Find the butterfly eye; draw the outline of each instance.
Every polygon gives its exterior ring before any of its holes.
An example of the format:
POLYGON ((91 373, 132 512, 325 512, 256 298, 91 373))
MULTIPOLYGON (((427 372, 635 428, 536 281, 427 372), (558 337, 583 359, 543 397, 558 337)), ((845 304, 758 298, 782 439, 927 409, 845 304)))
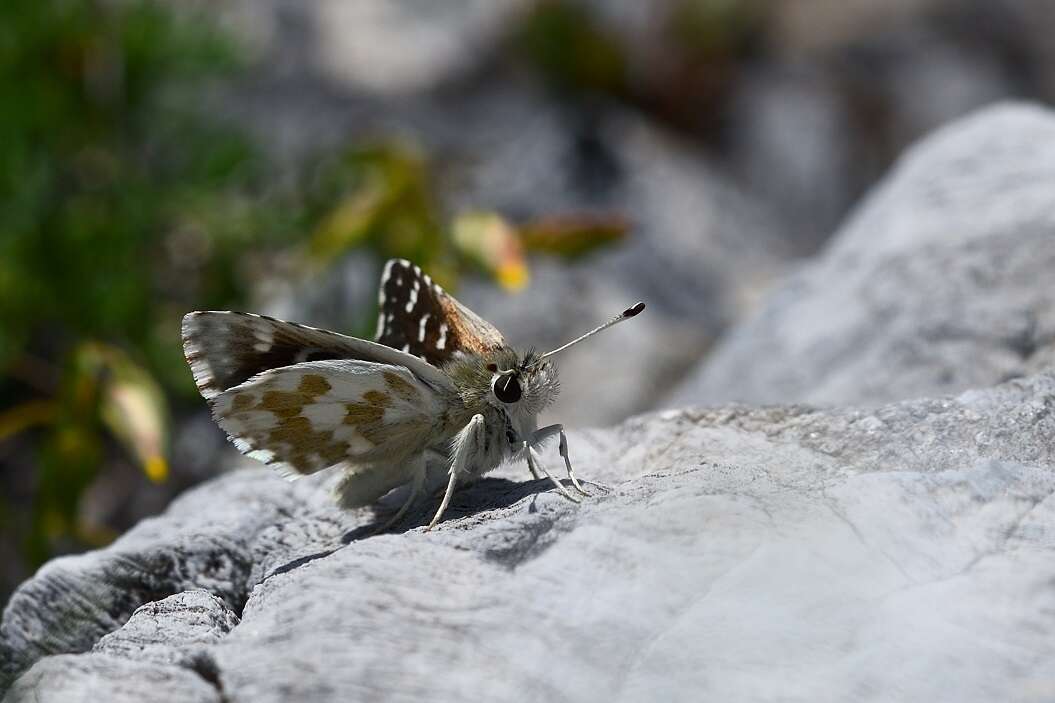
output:
POLYGON ((498 376, 492 383, 492 390, 496 398, 500 401, 507 404, 517 403, 522 396, 522 390, 518 380, 513 374, 498 376))

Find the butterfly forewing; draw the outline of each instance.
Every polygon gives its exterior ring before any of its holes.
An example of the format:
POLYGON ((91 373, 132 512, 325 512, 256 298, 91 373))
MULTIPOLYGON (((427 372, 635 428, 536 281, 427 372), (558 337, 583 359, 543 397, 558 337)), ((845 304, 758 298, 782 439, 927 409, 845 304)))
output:
POLYGON ((441 366, 457 352, 479 354, 505 347, 505 341, 497 330, 447 293, 416 265, 400 258, 388 261, 382 273, 379 295, 379 316, 376 338, 379 343, 419 357, 436 367, 441 366))
POLYGON ((261 372, 305 362, 333 359, 353 359, 406 366, 421 379, 436 387, 445 387, 450 381, 435 369, 416 357, 382 345, 324 330, 254 314, 225 311, 192 312, 184 317, 182 331, 185 354, 200 392, 208 401, 228 389, 243 383, 261 372))
POLYGON ((291 475, 306 475, 340 464, 360 475, 381 469, 393 476, 378 483, 387 490, 406 479, 398 468, 425 449, 432 427, 443 410, 435 392, 404 367, 353 360, 332 360, 302 363, 264 372, 212 398, 213 416, 240 450, 291 475))

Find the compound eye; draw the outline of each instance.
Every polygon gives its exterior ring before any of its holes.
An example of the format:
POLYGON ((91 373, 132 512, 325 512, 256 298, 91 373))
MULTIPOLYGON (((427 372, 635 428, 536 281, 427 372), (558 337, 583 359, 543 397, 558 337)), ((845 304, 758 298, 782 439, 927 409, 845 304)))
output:
POLYGON ((522 395, 522 390, 518 380, 513 374, 498 376, 492 383, 492 390, 496 398, 500 401, 507 404, 515 403, 521 399, 522 395))

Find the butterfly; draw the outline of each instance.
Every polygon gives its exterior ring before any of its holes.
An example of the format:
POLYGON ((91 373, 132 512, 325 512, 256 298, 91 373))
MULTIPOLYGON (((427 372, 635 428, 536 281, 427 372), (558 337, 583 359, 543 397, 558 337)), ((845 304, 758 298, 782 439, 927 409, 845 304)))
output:
POLYGON ((429 483, 446 490, 427 531, 440 522, 457 485, 471 483, 509 458, 524 458, 534 479, 546 476, 568 500, 580 501, 541 464, 538 447, 555 436, 573 488, 587 495, 571 467, 563 425, 537 427, 537 415, 556 398, 560 385, 551 357, 586 338, 640 313, 645 304, 638 302, 604 324, 565 345, 544 354, 512 350, 497 329, 457 301, 413 263, 394 258, 382 268, 375 342, 262 315, 227 311, 189 312, 181 323, 184 352, 199 391, 209 404, 214 418, 240 451, 294 478, 337 467, 341 473, 335 489, 339 504, 348 508, 368 505, 398 486, 409 484, 408 498, 382 530, 399 521, 429 483))

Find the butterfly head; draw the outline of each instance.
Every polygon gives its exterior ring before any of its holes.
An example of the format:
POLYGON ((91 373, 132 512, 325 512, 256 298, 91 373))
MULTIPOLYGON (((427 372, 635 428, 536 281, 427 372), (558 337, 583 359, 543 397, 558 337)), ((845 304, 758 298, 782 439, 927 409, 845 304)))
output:
POLYGON ((540 356, 532 351, 522 355, 504 350, 505 353, 496 354, 494 359, 486 362, 484 367, 489 376, 490 399, 500 405, 510 409, 514 407, 529 414, 536 414, 553 402, 559 391, 559 384, 556 367, 551 362, 542 360, 540 356))
POLYGON ((559 393, 559 384, 555 366, 549 362, 540 362, 539 355, 533 352, 522 353, 506 346, 479 354, 461 354, 454 357, 442 369, 455 385, 466 407, 478 413, 486 406, 497 408, 513 417, 528 419, 536 415, 553 402, 559 393))
POLYGON ((536 415, 554 401, 559 391, 559 382, 556 368, 551 357, 607 328, 636 315, 644 309, 644 304, 639 302, 597 328, 554 350, 541 354, 531 351, 521 354, 506 346, 478 355, 464 355, 446 366, 445 370, 460 388, 466 401, 475 403, 481 400, 515 414, 536 415))

